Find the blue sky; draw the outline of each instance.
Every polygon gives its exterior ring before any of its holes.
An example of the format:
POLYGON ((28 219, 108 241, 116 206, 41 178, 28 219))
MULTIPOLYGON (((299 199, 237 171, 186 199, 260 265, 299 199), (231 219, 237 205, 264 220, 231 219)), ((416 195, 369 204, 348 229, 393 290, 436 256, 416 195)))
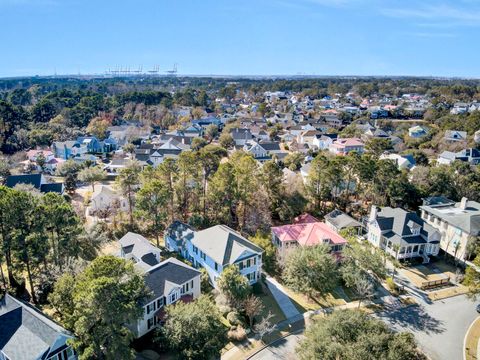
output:
POLYGON ((294 74, 331 75, 400 75, 480 77, 480 0, 136 0, 0 0, 0 76, 44 75, 48 74, 99 73, 119 65, 149 69, 157 64, 165 71, 177 62, 180 74, 255 75, 294 74))

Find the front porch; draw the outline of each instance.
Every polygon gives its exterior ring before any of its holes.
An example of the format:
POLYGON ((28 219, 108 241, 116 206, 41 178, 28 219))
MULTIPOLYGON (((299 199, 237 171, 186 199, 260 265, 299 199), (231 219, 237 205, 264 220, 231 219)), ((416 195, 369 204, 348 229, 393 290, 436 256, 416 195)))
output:
POLYGON ((429 263, 429 257, 438 255, 439 249, 439 244, 431 243, 418 243, 406 244, 402 246, 395 245, 390 241, 385 240, 387 239, 382 239, 382 247, 387 253, 393 257, 398 260, 402 260, 414 258, 419 257, 423 258, 423 263, 429 263))

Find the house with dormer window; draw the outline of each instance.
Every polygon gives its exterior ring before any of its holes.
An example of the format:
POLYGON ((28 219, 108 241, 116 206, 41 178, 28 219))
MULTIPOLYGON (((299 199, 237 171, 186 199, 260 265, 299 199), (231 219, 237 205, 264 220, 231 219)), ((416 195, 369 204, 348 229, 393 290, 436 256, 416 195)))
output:
POLYGON ((200 282, 201 272, 174 258, 169 258, 152 267, 145 272, 145 282, 152 295, 142 304, 143 308, 143 317, 137 321, 137 323, 130 326, 138 338, 151 331, 162 324, 165 319, 165 307, 176 303, 179 301, 186 302, 190 302, 199 297, 201 293, 200 282))
POLYGON ((186 264, 174 258, 170 258, 162 261, 160 249, 153 245, 145 238, 142 235, 131 232, 129 232, 119 240, 120 246, 120 257, 124 259, 134 261, 136 269, 144 273, 145 282, 151 293, 150 297, 141 305, 143 308, 143 317, 138 320, 135 324, 128 325, 137 337, 141 337, 163 323, 165 316, 164 306, 174 304, 178 301, 189 302, 200 296, 200 279, 201 273, 197 270, 186 264))
POLYGON ((379 210, 376 206, 372 206, 367 225, 368 231, 367 237, 369 242, 375 246, 385 251, 398 260, 419 257, 423 258, 423 263, 428 263, 431 256, 438 255, 440 247, 440 234, 434 227, 427 223, 414 212, 409 212, 399 208, 384 207, 379 210))
POLYGON ((199 231, 192 231, 187 225, 180 227, 177 222, 176 227, 177 231, 170 227, 165 234, 165 240, 168 248, 177 251, 197 268, 202 267, 207 271, 210 281, 214 287, 224 268, 230 265, 235 265, 239 267, 240 273, 248 279, 250 284, 256 283, 261 278, 262 262, 262 256, 263 250, 237 232, 225 225, 218 225, 199 231))

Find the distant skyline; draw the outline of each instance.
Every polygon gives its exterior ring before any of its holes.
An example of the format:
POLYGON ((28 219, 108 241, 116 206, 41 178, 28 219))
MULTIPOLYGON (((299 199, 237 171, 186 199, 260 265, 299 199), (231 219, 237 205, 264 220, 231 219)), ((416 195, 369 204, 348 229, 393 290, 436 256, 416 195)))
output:
POLYGON ((480 78, 478 38, 480 38, 480 1, 474 0, 234 0, 116 0, 0 0, 0 43, 0 77, 31 76, 35 75, 98 74, 121 67, 136 70, 141 66, 145 72, 158 65, 162 74, 177 62, 179 75, 294 75, 423 76, 480 78))

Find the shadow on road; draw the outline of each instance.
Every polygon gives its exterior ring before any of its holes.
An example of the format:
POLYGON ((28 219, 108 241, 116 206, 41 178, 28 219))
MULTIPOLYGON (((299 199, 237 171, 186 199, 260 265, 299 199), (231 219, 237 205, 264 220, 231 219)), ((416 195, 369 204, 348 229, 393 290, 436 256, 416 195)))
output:
POLYGON ((391 323, 393 326, 402 328, 413 331, 422 331, 428 334, 432 333, 436 334, 443 333, 445 329, 442 321, 435 318, 426 313, 422 306, 414 305, 416 306, 411 306, 387 313, 382 313, 377 316, 391 323))

